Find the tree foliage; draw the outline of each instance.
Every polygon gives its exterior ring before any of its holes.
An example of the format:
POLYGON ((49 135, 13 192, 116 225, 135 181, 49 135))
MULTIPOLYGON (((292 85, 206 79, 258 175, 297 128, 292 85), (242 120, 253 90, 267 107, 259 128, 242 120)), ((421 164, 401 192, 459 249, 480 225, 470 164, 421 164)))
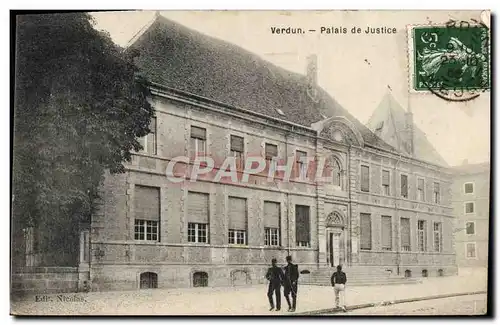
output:
POLYGON ((68 13, 70 14, 26 15, 18 17, 16 31, 13 166, 13 217, 22 226, 52 223, 74 225, 82 220, 87 220, 95 206, 99 188, 105 172, 118 173, 124 172, 124 161, 131 161, 131 151, 143 149, 137 139, 149 133, 149 124, 154 112, 147 100, 147 89, 134 64, 131 56, 113 43, 110 36, 93 28, 92 17, 85 13, 68 13))

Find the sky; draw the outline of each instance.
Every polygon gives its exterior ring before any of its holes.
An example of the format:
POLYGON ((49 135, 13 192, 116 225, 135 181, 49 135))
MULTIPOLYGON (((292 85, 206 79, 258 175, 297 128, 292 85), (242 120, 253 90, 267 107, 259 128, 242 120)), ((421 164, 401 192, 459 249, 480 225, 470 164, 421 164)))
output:
MULTIPOLYGON (((207 35, 230 42, 250 51, 275 64, 292 71, 305 74, 306 68, 306 56, 316 54, 318 58, 318 84, 323 88, 354 116, 363 123, 367 121, 386 93, 390 91, 403 108, 411 107, 416 125, 422 130, 444 159, 451 165, 459 165, 466 159, 470 163, 489 161, 490 153, 490 94, 486 92, 476 99, 466 102, 449 102, 428 93, 409 93, 408 79, 409 75, 407 25, 443 23, 450 19, 467 20, 480 18, 480 11, 449 12, 445 11, 327 11, 308 12, 299 11, 160 11, 161 15, 207 35), (320 30, 321 26, 331 28, 344 28, 360 27, 363 31, 367 26, 396 28, 396 34, 314 34, 277 35, 271 33, 271 27, 297 27, 320 30)), ((132 12, 102 12, 93 14, 97 29, 106 30, 117 44, 124 46, 155 16, 155 11, 136 11, 132 12)))

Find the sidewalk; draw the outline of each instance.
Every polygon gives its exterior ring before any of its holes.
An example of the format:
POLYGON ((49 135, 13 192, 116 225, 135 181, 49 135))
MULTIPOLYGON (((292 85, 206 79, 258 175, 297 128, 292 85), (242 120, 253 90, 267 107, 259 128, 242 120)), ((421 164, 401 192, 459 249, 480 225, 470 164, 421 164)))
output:
MULTIPOLYGON (((66 301, 59 301, 58 295, 46 295, 47 299, 53 302, 36 301, 34 296, 25 298, 21 301, 11 303, 11 310, 12 314, 51 315, 207 315, 288 315, 286 300, 282 296, 282 310, 278 312, 268 312, 267 286, 262 285, 247 287, 221 288, 158 289, 120 292, 97 292, 61 295, 66 301), (83 302, 67 301, 74 300, 75 296, 86 300, 83 302)), ((352 307, 365 304, 378 304, 382 302, 419 298, 431 296, 460 294, 487 290, 487 281, 486 274, 476 274, 465 276, 426 278, 419 284, 352 287, 346 286, 346 305, 352 307)), ((308 314, 312 312, 332 308, 334 304, 334 295, 332 287, 312 286, 303 285, 298 288, 297 310, 295 314, 308 314)), ((39 295, 38 300, 45 299, 39 295)))

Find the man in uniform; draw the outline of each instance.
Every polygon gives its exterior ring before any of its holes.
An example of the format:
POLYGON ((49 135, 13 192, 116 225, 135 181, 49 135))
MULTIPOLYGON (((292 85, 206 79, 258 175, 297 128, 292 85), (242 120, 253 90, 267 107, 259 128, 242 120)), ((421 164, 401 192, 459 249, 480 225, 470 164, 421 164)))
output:
POLYGON ((292 259, 291 255, 286 257, 287 264, 284 269, 285 269, 284 294, 289 307, 288 311, 293 312, 296 310, 296 304, 298 285, 297 287, 298 277, 299 279, 298 265, 292 263, 292 259), (292 298, 292 305, 290 302, 289 296, 291 292, 292 298))
POLYGON ((273 292, 276 297, 276 311, 279 311, 281 307, 281 286, 284 279, 284 275, 282 269, 276 266, 277 261, 274 257, 272 260, 272 266, 268 270, 266 274, 266 278, 269 282, 268 292, 267 294, 271 308, 270 309, 271 312, 275 307, 273 300, 273 292))

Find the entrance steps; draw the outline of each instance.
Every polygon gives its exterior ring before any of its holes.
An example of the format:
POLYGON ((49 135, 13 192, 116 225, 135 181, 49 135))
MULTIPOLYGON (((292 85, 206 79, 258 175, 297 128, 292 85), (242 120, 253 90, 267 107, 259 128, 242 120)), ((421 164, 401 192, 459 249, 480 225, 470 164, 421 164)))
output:
MULTIPOLYGON (((405 278, 403 272, 399 275, 393 273, 383 267, 361 266, 353 266, 347 267, 342 267, 347 276, 347 284, 350 286, 384 285, 407 284, 421 283, 421 280, 417 278, 405 278)), ((310 285, 331 286, 331 281, 330 279, 332 275, 336 270, 336 268, 330 267, 320 267, 319 269, 311 270, 309 274, 300 274, 299 281, 300 284, 310 285)))

